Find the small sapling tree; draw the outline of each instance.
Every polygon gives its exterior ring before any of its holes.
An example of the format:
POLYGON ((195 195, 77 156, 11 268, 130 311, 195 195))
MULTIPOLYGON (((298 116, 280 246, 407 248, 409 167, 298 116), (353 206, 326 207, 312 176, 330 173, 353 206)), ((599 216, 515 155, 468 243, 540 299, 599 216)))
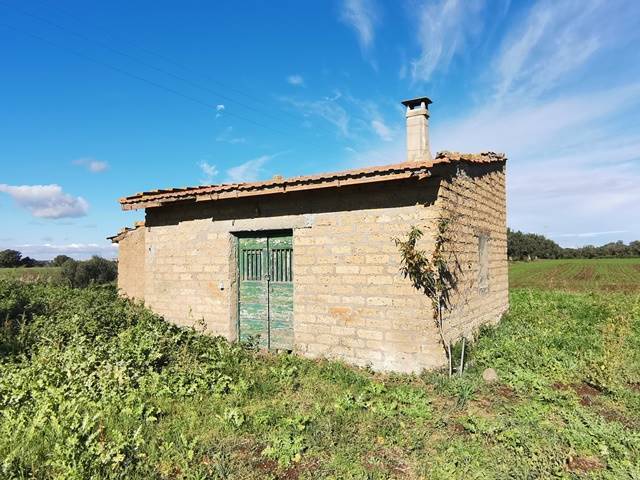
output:
POLYGON ((431 301, 439 337, 447 356, 449 367, 449 376, 452 372, 452 361, 451 344, 445 338, 443 324, 443 311, 451 308, 451 294, 456 288, 458 277, 457 273, 460 269, 454 250, 450 246, 453 240, 452 228, 455 216, 448 214, 444 214, 438 219, 434 251, 430 254, 418 247, 418 242, 423 236, 423 232, 417 226, 412 226, 405 239, 395 238, 393 239, 401 255, 401 272, 405 278, 410 279, 414 288, 426 295, 431 301))

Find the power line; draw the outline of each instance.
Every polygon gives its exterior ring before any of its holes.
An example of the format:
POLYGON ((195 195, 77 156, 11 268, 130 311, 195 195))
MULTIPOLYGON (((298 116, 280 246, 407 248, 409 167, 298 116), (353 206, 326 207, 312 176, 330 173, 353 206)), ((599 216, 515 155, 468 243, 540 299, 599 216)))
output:
MULTIPOLYGON (((187 78, 152 64, 146 61, 119 49, 112 47, 107 43, 97 39, 93 39, 56 22, 43 17, 21 9, 0 0, 0 4, 13 9, 22 14, 53 26, 61 30, 69 33, 85 41, 94 43, 109 51, 130 59, 146 67, 168 76, 172 77, 194 87, 211 93, 225 100, 236 104, 248 110, 254 111, 264 116, 283 122, 291 124, 291 119, 284 120, 279 116, 265 110, 259 109, 254 106, 237 100, 207 86, 193 81, 187 78)), ((161 54, 145 49, 150 53, 184 69, 185 67, 171 59, 161 54)), ((255 98, 230 87, 224 86, 238 92, 244 96, 255 98)), ((206 76, 210 80, 221 85, 221 82, 206 76)), ((333 135, 333 133, 323 128, 320 129, 327 133, 333 135)), ((65 11, 69 15, 73 17, 75 16, 65 11)), ((244 118, 237 115, 235 116, 239 118, 244 118)), ((253 120, 252 123, 257 124, 253 120)))
MULTIPOLYGON (((208 75, 198 71, 164 54, 147 48, 139 43, 126 39, 128 44, 144 52, 148 53, 176 66, 181 69, 189 71, 199 76, 230 90, 235 92, 240 95, 257 102, 263 101, 256 96, 240 90, 230 85, 224 83, 208 75)), ((40 0, 40 4, 50 7, 78 21, 82 21, 84 20, 68 10, 60 7, 59 5, 53 5, 43 0, 40 0)), ((120 36, 121 40, 123 38, 121 34, 120 36)))
MULTIPOLYGON (((23 31, 6 24, 0 24, 2 26, 18 33, 32 37, 62 50, 66 51, 86 60, 118 72, 124 75, 146 83, 198 104, 204 106, 208 109, 215 109, 216 105, 210 104, 197 98, 144 77, 108 63, 94 58, 70 48, 65 47, 44 37, 27 31, 23 31)), ((284 132, 230 111, 224 111, 227 114, 260 127, 270 130, 279 134, 289 136, 289 133, 284 132)))

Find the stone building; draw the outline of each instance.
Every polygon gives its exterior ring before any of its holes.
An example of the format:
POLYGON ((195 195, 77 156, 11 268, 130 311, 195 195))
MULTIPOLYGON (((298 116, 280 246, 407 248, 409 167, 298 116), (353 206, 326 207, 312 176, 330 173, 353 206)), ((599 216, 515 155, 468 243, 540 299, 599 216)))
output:
POLYGON ((123 210, 145 209, 145 221, 111 238, 119 244, 119 287, 123 294, 143 301, 150 308, 176 324, 187 325, 204 322, 210 332, 234 340, 258 336, 261 345, 272 350, 292 350, 306 356, 336 358, 358 365, 371 365, 374 369, 413 372, 444 365, 447 357, 437 330, 431 301, 400 273, 401 258, 393 238, 404 238, 414 225, 424 232, 419 247, 429 253, 435 248, 438 222, 447 215, 454 227, 447 249, 455 259, 458 282, 449 307, 444 313, 443 332, 448 342, 470 335, 482 324, 497 322, 508 307, 506 236, 505 156, 493 153, 469 154, 441 152, 432 159, 429 148, 428 124, 430 99, 405 100, 407 125, 407 160, 403 163, 285 179, 277 177, 269 181, 166 189, 139 193, 119 200, 123 210))

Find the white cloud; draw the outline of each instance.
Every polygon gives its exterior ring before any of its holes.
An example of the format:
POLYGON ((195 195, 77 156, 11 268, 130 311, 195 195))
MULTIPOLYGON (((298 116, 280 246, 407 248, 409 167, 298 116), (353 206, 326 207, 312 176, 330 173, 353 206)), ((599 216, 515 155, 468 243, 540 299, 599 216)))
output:
POLYGON ((381 120, 371 120, 371 125, 376 134, 384 141, 390 141, 393 139, 390 128, 381 120))
POLYGON ((304 116, 314 115, 319 117, 336 127, 341 135, 346 137, 350 135, 349 128, 350 117, 347 112, 337 101, 342 97, 339 92, 332 97, 326 97, 320 100, 310 101, 297 100, 289 97, 281 97, 280 100, 294 107, 304 116))
POLYGON ((216 113, 215 117, 217 118, 221 117, 225 109, 225 105, 223 104, 219 104, 217 105, 216 106, 216 113))
POLYGON ((433 130, 433 143, 436 149, 451 149, 467 151, 505 151, 510 158, 507 166, 508 222, 512 228, 543 233, 565 245, 568 237, 554 234, 548 232, 601 232, 603 241, 622 239, 630 240, 640 232, 640 216, 629 215, 640 203, 640 136, 635 132, 628 135, 611 121, 640 106, 640 82, 598 91, 590 91, 548 99, 523 100, 519 105, 497 101, 486 103, 457 121, 435 124, 433 130))
POLYGON ((61 187, 55 184, 45 185, 27 185, 15 186, 4 184, 0 184, 0 191, 9 194, 19 206, 29 210, 34 217, 55 219, 59 218, 76 217, 84 216, 88 213, 89 205, 82 197, 74 197, 63 192, 61 187))
POLYGON ((246 142, 246 138, 234 135, 234 130, 232 126, 227 126, 216 138, 216 142, 222 142, 232 144, 240 144, 246 142))
POLYGON ((201 161, 198 165, 202 172, 204 176, 200 181, 201 184, 210 184, 213 182, 213 178, 219 173, 215 165, 212 165, 205 161, 201 161))
POLYGON ((535 4, 523 21, 504 37, 502 49, 495 66, 499 78, 497 84, 496 94, 500 97, 512 93, 529 96, 536 95, 557 86, 558 80, 585 64, 590 58, 607 40, 602 36, 607 34, 600 27, 605 10, 611 5, 600 0, 588 0, 559 2, 546 0, 535 4))
POLYGON ((373 0, 343 0, 340 15, 341 21, 354 29, 357 35, 360 46, 363 52, 368 50, 372 47, 375 37, 375 27, 378 21, 377 7, 373 0))
POLYGON ((338 136, 340 140, 348 139, 353 144, 354 148, 370 150, 372 143, 379 139, 385 142, 394 142, 404 128, 404 110, 400 105, 385 99, 378 102, 369 98, 358 98, 348 94, 337 91, 330 96, 325 96, 317 100, 301 100, 292 96, 279 97, 279 100, 295 108, 296 113, 307 118, 302 125, 306 128, 313 128, 318 133, 323 132, 332 133, 318 120, 320 119, 327 122, 337 129, 338 136), (396 120, 389 122, 386 117, 390 110, 396 120))
POLYGON ((304 79, 301 75, 297 74, 295 74, 287 77, 287 82, 292 85, 295 86, 304 86, 304 79))
POLYGON ((80 259, 85 259, 95 255, 107 258, 113 258, 117 257, 117 244, 102 242, 104 243, 80 243, 58 244, 45 243, 43 244, 5 244, 2 248, 11 248, 20 251, 23 255, 40 260, 48 260, 53 258, 58 255, 67 255, 73 258, 80 259))
POLYGON ((93 173, 99 173, 103 172, 109 168, 108 162, 98 160, 90 157, 85 158, 81 158, 74 161, 74 165, 81 166, 85 168, 89 171, 93 173))
POLYGON ((568 237, 587 238, 591 238, 606 235, 619 234, 623 233, 627 233, 627 230, 611 230, 613 231, 593 232, 569 233, 551 234, 556 237, 568 237))
POLYGON ((446 69, 454 56, 462 51, 467 45, 469 38, 478 34, 483 27, 481 14, 485 4, 484 0, 437 0, 430 2, 423 2, 416 9, 418 13, 418 43, 420 47, 420 53, 418 57, 411 61, 411 77, 413 82, 426 82, 438 68, 446 69))
POLYGON ((439 149, 471 151, 489 150, 506 152, 512 155, 531 155, 535 153, 548 151, 551 145, 558 146, 554 141, 567 142, 576 141, 579 134, 578 127, 585 128, 589 126, 605 127, 604 119, 640 103, 640 83, 626 85, 602 91, 594 91, 578 94, 560 96, 554 99, 543 101, 534 100, 517 104, 494 102, 483 104, 464 117, 450 122, 435 124, 432 130, 433 144, 439 149), (566 135, 570 130, 571 136, 566 135))
POLYGON ((226 183, 233 183, 254 182, 260 180, 263 176, 265 164, 280 155, 284 154, 286 152, 279 152, 279 153, 268 155, 263 155, 253 159, 231 168, 226 171, 227 177, 226 183))
MULTIPOLYGON (((640 169, 630 164, 606 164, 606 154, 604 152, 601 165, 593 164, 587 166, 572 164, 563 164, 551 154, 537 163, 515 164, 508 169, 509 175, 507 183, 509 224, 514 228, 543 233, 568 231, 594 233, 605 240, 635 239, 640 231, 640 218, 632 214, 640 203, 640 169)), ((550 237, 565 245, 569 235, 549 233, 550 237)), ((587 238, 595 235, 578 234, 574 238, 587 238)))
POLYGON ((383 143, 385 144, 374 145, 368 148, 362 149, 357 149, 350 147, 345 147, 345 150, 348 154, 346 167, 351 168, 366 167, 376 165, 386 165, 400 163, 406 160, 406 152, 404 144, 400 142, 383 143))

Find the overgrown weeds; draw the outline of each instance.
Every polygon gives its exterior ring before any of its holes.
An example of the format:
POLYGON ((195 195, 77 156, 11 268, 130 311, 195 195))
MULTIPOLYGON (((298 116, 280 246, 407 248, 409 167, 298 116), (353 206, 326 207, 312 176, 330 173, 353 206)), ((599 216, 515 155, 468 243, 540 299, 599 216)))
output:
POLYGON ((589 476, 593 478, 640 478, 640 434, 640 330, 639 299, 631 296, 579 295, 517 291, 511 294, 511 311, 497 328, 486 329, 471 346, 472 364, 462 377, 433 372, 418 376, 381 374, 325 360, 308 360, 289 354, 269 354, 169 324, 139 305, 118 298, 112 288, 73 289, 43 285, 0 282, 0 478, 156 478, 160 479, 259 478, 537 478, 589 476), (500 382, 486 386, 480 374, 488 366, 497 369, 500 382))

